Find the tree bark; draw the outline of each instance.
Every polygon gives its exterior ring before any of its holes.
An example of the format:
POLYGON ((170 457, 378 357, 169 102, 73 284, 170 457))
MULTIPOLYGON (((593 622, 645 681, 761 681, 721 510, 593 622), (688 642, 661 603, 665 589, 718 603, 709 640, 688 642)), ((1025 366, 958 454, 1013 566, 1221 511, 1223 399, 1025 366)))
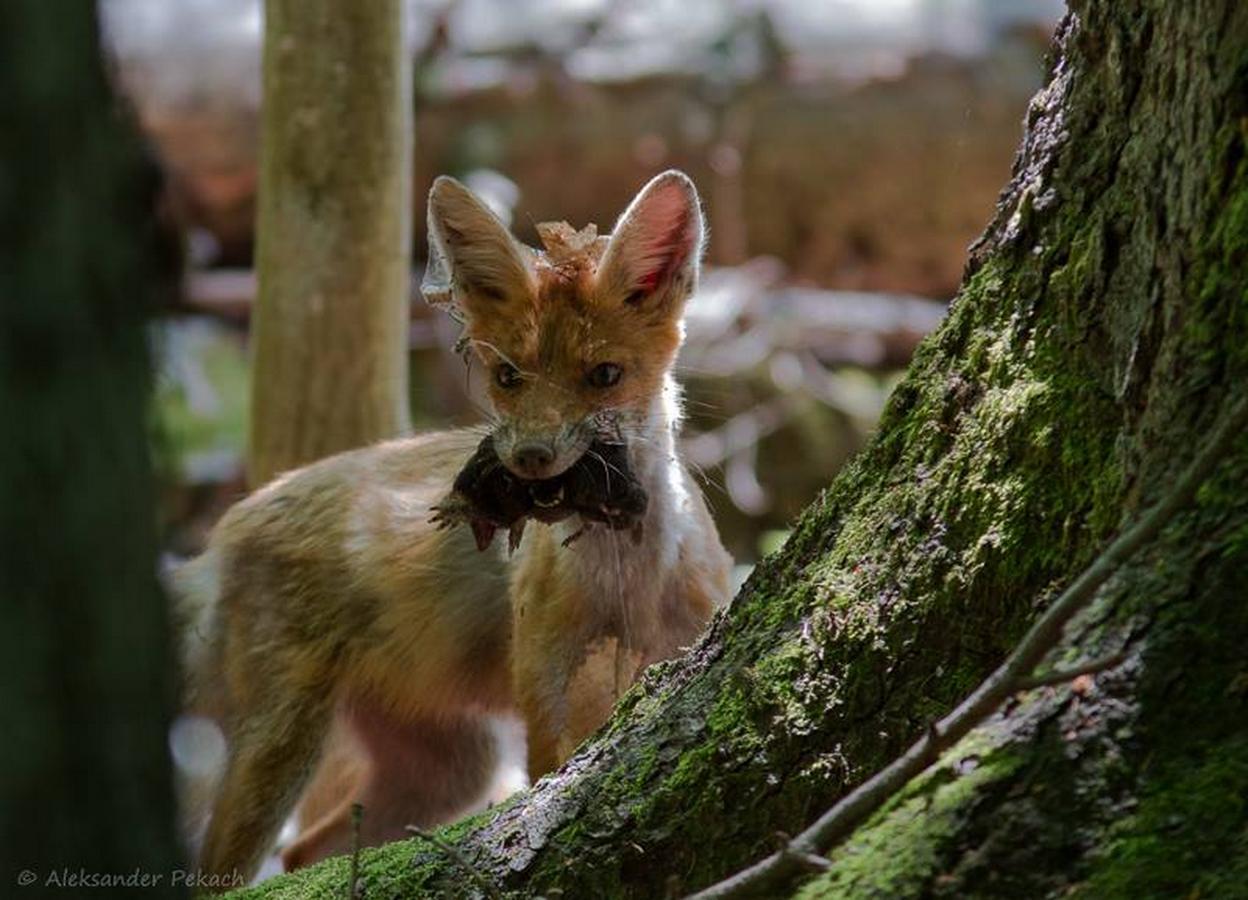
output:
MULTIPOLYGON (((996 667, 1032 621, 1120 529, 1162 495, 1248 380, 1248 6, 1235 0, 1074 1, 1058 35, 1050 81, 1031 104, 1023 144, 995 218, 975 248, 948 320, 921 347, 869 447, 800 518, 786 546, 759 566, 732 605, 686 658, 650 669, 621 702, 611 722, 560 771, 505 805, 442 832, 477 871, 517 896, 675 897, 717 881, 775 849, 777 832, 792 834, 907 747, 996 667)), ((1125 661, 1104 673, 1022 692, 995 717, 962 740, 832 854, 832 870, 790 890, 808 897, 1243 897, 1248 878, 1245 826, 1248 783, 1248 440, 1241 439, 1189 509, 1100 589, 1089 611, 1076 619, 1049 665, 1066 667, 1122 649, 1125 661)), ((401 843, 363 854, 365 896, 471 895, 458 862, 426 844, 401 843)), ((346 861, 336 860, 259 889, 265 897, 301 897, 344 885, 346 861)))
POLYGON ((176 838, 172 781, 166 739, 173 697, 165 603, 157 583, 156 501, 148 449, 149 357, 144 329, 160 288, 174 287, 173 257, 152 228, 158 179, 110 92, 103 68, 93 3, 55 4, 26 0, 0 6, 0 356, 0 706, 5 722, 0 751, 0 892, 7 896, 83 896, 104 879, 138 873, 153 878, 143 896, 175 896, 186 891, 173 882, 182 854, 176 838))
POLYGON ((259 293, 253 319, 254 358, 248 477, 257 486, 280 472, 345 449, 397 436, 408 429, 406 332, 410 282, 410 169, 411 91, 410 63, 403 39, 403 0, 345 3, 332 0, 274 0, 265 4, 264 91, 258 234, 259 293))

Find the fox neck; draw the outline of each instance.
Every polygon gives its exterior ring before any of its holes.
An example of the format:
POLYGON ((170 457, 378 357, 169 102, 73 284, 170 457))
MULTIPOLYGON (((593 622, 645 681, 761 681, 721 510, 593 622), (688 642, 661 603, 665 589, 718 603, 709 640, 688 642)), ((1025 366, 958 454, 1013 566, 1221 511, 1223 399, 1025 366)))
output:
POLYGON ((675 444, 680 420, 679 388, 669 373, 645 420, 627 436, 629 460, 633 473, 649 499, 637 532, 614 531, 604 526, 592 526, 573 539, 581 524, 573 520, 554 526, 559 541, 573 540, 559 557, 596 606, 609 616, 627 604, 632 615, 643 614, 647 607, 657 607, 665 584, 676 567, 680 549, 681 510, 687 505, 686 475, 675 444))

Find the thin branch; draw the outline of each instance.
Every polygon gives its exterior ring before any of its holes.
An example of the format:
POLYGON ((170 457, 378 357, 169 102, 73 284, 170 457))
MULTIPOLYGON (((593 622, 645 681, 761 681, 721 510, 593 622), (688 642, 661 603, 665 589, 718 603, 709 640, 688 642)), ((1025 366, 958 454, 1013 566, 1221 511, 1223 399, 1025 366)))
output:
POLYGON ((347 885, 346 900, 352 900, 356 897, 359 873, 361 846, 361 826, 364 808, 361 803, 352 803, 351 810, 352 844, 349 879, 347 885))
POLYGON ((1093 659, 1085 663, 1070 668, 1060 669, 1039 675, 1019 679, 1015 686, 1015 691, 1021 691, 1067 683, 1083 675, 1098 673, 1117 666, 1124 662, 1127 657, 1126 651, 1119 651, 1112 654, 1093 659))
POLYGON ((783 832, 776 832, 776 845, 778 853, 789 856, 798 867, 814 872, 823 872, 831 868, 831 861, 817 854, 804 852, 795 847, 791 836, 783 832))
POLYGON ((829 870, 833 864, 826 858, 817 854, 804 852, 790 846, 778 851, 783 855, 791 859, 795 866, 814 872, 823 872, 829 870))
MULTIPOLYGON (((1219 422, 1205 447, 1196 456, 1165 497, 1116 538, 1058 598, 1032 626, 1003 664, 954 710, 890 764, 848 794, 793 840, 790 847, 798 853, 817 854, 840 843, 859 825, 939 756, 992 714, 1029 677, 1048 652, 1057 644, 1068 621, 1091 601, 1096 592, 1132 554, 1153 539, 1190 500, 1230 448, 1235 438, 1248 429, 1248 400, 1242 400, 1219 422)), ((801 870, 792 853, 778 852, 732 876, 691 896, 690 900, 706 900, 772 894, 801 870)))
POLYGON ((435 846, 460 867, 490 900, 502 900, 502 896, 498 889, 454 846, 443 840, 435 834, 424 830, 414 825, 409 825, 404 828, 408 833, 427 841, 435 846))

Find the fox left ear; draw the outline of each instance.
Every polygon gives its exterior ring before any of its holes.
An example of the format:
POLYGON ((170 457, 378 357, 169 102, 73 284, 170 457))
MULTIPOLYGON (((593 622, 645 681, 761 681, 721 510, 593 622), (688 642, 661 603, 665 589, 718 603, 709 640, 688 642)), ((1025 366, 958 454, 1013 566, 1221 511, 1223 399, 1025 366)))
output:
POLYGON ((670 169, 655 177, 643 188, 618 220, 598 268, 597 284, 599 297, 643 308, 678 310, 695 288, 704 240, 704 225, 696 187, 686 174, 670 169))
POLYGON ((421 290, 426 300, 433 305, 459 306, 470 317, 477 315, 486 316, 496 311, 500 305, 530 295, 531 275, 524 250, 494 213, 463 184, 446 175, 435 180, 429 196, 428 208, 429 259, 421 290))

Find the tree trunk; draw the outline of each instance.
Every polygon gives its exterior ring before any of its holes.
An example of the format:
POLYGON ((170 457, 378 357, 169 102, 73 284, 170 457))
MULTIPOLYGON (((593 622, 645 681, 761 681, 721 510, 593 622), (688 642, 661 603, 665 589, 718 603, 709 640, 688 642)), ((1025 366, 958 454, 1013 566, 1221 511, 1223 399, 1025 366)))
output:
MULTIPOLYGON (((802 516, 784 548, 759 566, 733 604, 687 658, 653 668, 622 700, 613 720, 560 771, 517 799, 442 833, 479 873, 520 896, 647 898, 682 894, 716 881, 775 849, 776 832, 793 833, 900 752, 989 673, 1048 602, 1119 530, 1165 491, 1248 378, 1248 8, 1238 0, 1071 1, 1048 85, 1031 104, 1024 142, 995 220, 977 246, 948 320, 921 347, 869 447, 802 516)), ((833 853, 833 870, 795 889, 810 897, 1245 897, 1248 768, 1248 441, 1241 440, 1189 509, 1102 589, 1050 662, 1063 665, 1125 646, 1128 661, 1101 675, 1022 693, 995 718, 971 734, 833 853)), ((472 892, 458 861, 425 843, 404 843, 364 853, 365 897, 472 892)), ((338 860, 263 888, 265 897, 299 897, 345 883, 347 863, 338 860)))
POLYGON ((253 320, 254 361, 248 475, 256 486, 280 472, 336 452, 399 435, 408 429, 406 331, 410 284, 410 164, 411 96, 410 63, 403 39, 403 0, 345 3, 334 0, 272 0, 265 4, 264 91, 258 235, 259 292, 253 320))
POLYGON ((28 0, 0 6, 0 367, 0 704, 5 724, 0 750, 0 892, 7 896, 84 896, 98 880, 137 873, 154 878, 142 895, 154 897, 184 894, 173 879, 182 854, 176 839, 172 782, 166 742, 172 698, 165 603, 157 584, 156 502, 148 451, 149 358, 144 327, 160 285, 172 289, 174 273, 162 267, 152 224, 158 182, 109 90, 101 60, 93 3, 57 4, 28 0))

